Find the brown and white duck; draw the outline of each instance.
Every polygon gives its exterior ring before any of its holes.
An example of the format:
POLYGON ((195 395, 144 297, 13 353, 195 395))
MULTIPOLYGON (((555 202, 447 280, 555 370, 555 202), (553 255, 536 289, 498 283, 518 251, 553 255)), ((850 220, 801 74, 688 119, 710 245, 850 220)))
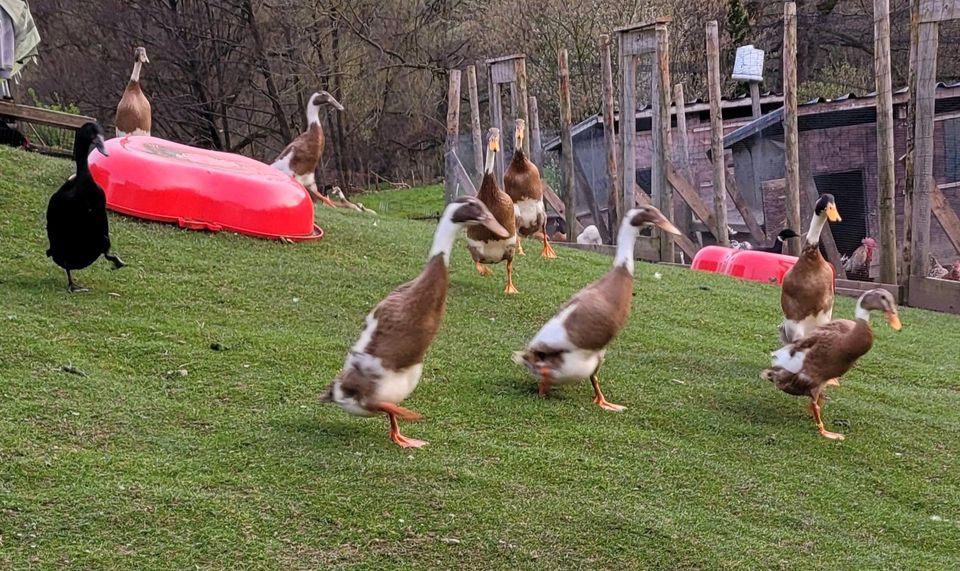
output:
POLYGON ((827 221, 838 222, 841 218, 837 210, 834 198, 831 194, 823 194, 815 205, 815 209, 800 256, 795 264, 784 276, 781 294, 781 305, 785 318, 780 327, 780 339, 782 343, 787 343, 800 339, 817 327, 827 323, 831 320, 834 301, 834 269, 823 257, 819 248, 820 235, 827 221))
POLYGON ((506 261, 507 281, 504 293, 509 294, 519 293, 513 283, 513 259, 517 242, 516 219, 513 199, 499 188, 493 171, 496 153, 500 151, 500 138, 499 129, 491 127, 488 131, 488 143, 484 174, 477 198, 486 205, 496 219, 508 232, 508 237, 503 237, 480 225, 467 228, 467 245, 478 271, 482 276, 493 273, 485 264, 494 264, 506 261))
POLYGON ((342 112, 345 108, 331 95, 325 91, 321 91, 311 96, 306 107, 307 128, 288 145, 280 154, 271 166, 289 175, 302 184, 315 199, 319 200, 328 206, 333 206, 332 202, 318 190, 316 179, 316 170, 325 150, 325 139, 323 130, 320 120, 320 108, 329 105, 342 112))
POLYGON ((633 291, 634 247, 638 233, 644 226, 653 225, 678 236, 681 232, 653 206, 645 206, 629 211, 624 218, 618 235, 617 248, 613 269, 600 279, 582 289, 560 309, 559 313, 546 323, 529 343, 525 351, 515 352, 513 358, 517 364, 525 365, 539 380, 539 396, 545 396, 553 384, 565 384, 590 378, 595 394, 594 402, 606 410, 619 411, 625 407, 607 402, 600 389, 598 375, 608 345, 625 325, 630 312, 633 291))
POLYGON ((116 136, 121 137, 127 135, 151 135, 152 115, 151 105, 143 93, 140 81, 142 65, 150 62, 147 56, 145 48, 139 46, 135 51, 135 59, 132 73, 118 106, 116 114, 115 125, 116 136))
POLYGON ((515 150, 513 158, 504 176, 504 189, 514 203, 517 232, 517 255, 524 255, 522 244, 523 238, 532 236, 540 232, 543 243, 542 258, 556 258, 556 253, 548 241, 545 229, 547 217, 543 199, 543 189, 539 170, 526 156, 523 150, 523 141, 525 129, 525 121, 517 118, 515 133, 515 150))
POLYGON ((442 322, 448 285, 449 258, 456 235, 463 226, 482 226, 495 235, 506 236, 507 232, 496 220, 484 204, 475 198, 464 196, 446 207, 437 228, 426 267, 417 278, 395 289, 367 315, 365 327, 348 354, 341 372, 326 389, 321 398, 321 402, 333 402, 353 415, 368 416, 382 413, 388 416, 390 423, 390 439, 402 447, 422 447, 426 442, 405 437, 399 432, 397 417, 410 421, 418 420, 420 416, 399 405, 415 390, 421 376, 424 357, 442 322))
POLYGON ((883 311, 892 329, 900 330, 901 326, 894 297, 885 289, 875 289, 864 293, 857 302, 854 321, 846 320, 836 320, 816 328, 806 336, 772 353, 772 366, 761 373, 760 377, 773 383, 781 390, 794 396, 807 396, 811 398, 810 408, 820 434, 826 438, 842 440, 844 435, 826 431, 821 415, 826 387, 839 384, 839 378, 852 368, 858 359, 872 349, 873 335, 869 321, 871 311, 883 311))

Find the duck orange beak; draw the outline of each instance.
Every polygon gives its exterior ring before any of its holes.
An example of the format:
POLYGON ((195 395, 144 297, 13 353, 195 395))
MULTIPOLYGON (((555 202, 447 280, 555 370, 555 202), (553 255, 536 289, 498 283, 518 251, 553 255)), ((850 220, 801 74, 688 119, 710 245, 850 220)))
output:
POLYGON ((891 312, 886 314, 887 320, 889 325, 892 329, 896 331, 901 331, 902 325, 897 313, 891 312))
POLYGON ((835 204, 831 203, 827 205, 827 206, 825 211, 828 219, 831 222, 840 222, 842 219, 837 209, 835 204))

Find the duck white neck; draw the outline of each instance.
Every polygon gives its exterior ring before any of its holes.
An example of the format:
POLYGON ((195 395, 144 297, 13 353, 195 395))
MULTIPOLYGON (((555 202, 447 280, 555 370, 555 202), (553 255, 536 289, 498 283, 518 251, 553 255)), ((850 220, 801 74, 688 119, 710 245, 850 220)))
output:
POLYGON ((863 297, 862 295, 858 300, 855 309, 854 315, 856 320, 861 320, 869 323, 870 319, 870 312, 862 307, 863 297))
POLYGON ((139 82, 141 73, 142 63, 139 59, 135 61, 130 79, 131 82, 139 82))
POLYGON ((821 233, 827 221, 825 214, 818 215, 815 215, 811 222, 806 238, 807 244, 814 245, 819 243, 821 233))
POLYGON ((319 124, 319 106, 311 99, 307 106, 306 113, 306 117, 308 126, 314 124, 319 124))
POLYGON ((445 211, 438 224, 428 259, 432 259, 439 254, 443 255, 444 264, 448 267, 451 252, 456 236, 462 225, 453 222, 452 218, 453 212, 459 205, 451 204, 445 211))
POLYGON ((485 164, 484 170, 485 174, 492 174, 494 169, 495 154, 496 154, 494 150, 488 147, 485 164))
POLYGON ((618 233, 616 254, 614 263, 614 267, 624 267, 632 276, 634 273, 635 264, 634 255, 635 244, 639 229, 624 221, 618 233))

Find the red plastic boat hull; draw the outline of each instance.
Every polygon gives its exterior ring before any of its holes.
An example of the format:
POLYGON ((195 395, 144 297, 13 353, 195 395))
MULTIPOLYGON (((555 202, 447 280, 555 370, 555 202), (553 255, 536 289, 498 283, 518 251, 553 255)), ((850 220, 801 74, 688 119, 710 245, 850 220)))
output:
POLYGON ((215 231, 226 230, 261 238, 299 241, 320 239, 324 233, 314 222, 314 205, 307 191, 295 180, 265 164, 243 156, 191 147, 153 137, 127 136, 106 141, 109 157, 93 151, 90 156, 91 174, 105 191, 108 208, 123 214, 155 221, 173 223, 188 229, 215 231))

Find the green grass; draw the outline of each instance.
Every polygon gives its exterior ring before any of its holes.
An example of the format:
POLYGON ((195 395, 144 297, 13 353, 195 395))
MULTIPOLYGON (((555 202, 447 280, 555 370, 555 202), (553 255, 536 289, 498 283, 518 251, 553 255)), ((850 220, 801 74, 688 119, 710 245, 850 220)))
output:
MULTIPOLYGON (((69 163, 0 148, 0 569, 794 569, 954 569, 960 566, 960 318, 904 308, 900 334, 878 323, 875 347, 831 394, 824 411, 828 426, 848 435, 843 443, 819 438, 802 402, 757 379, 775 345, 779 311, 775 287, 640 263, 631 322, 609 352, 601 376, 607 398, 630 408, 618 415, 592 405, 589 384, 571 385, 540 401, 532 378, 510 362, 510 352, 520 347, 573 291, 608 270, 610 258, 563 248, 551 263, 530 255, 516 263, 517 298, 503 297, 503 267, 488 279, 475 275, 461 239, 454 251, 447 318, 426 362, 422 384, 405 405, 425 415, 424 423, 403 425, 406 435, 431 441, 421 451, 402 450, 388 442, 385 418, 355 418, 318 401, 318 394, 337 372, 369 309, 395 286, 420 272, 431 236, 431 225, 323 209, 317 216, 327 235, 318 243, 291 245, 111 217, 115 249, 131 266, 115 272, 103 260, 76 276, 92 293, 68 296, 63 273, 45 258, 44 207, 48 196, 70 172, 69 163), (69 365, 87 376, 63 372, 69 365)), ((849 317, 853 302, 841 298, 835 314, 849 317)))
POLYGON ((443 210, 444 204, 443 194, 444 188, 442 184, 415 188, 365 193, 352 199, 355 202, 362 202, 366 207, 374 210, 379 214, 385 217, 405 219, 436 216, 443 210))

